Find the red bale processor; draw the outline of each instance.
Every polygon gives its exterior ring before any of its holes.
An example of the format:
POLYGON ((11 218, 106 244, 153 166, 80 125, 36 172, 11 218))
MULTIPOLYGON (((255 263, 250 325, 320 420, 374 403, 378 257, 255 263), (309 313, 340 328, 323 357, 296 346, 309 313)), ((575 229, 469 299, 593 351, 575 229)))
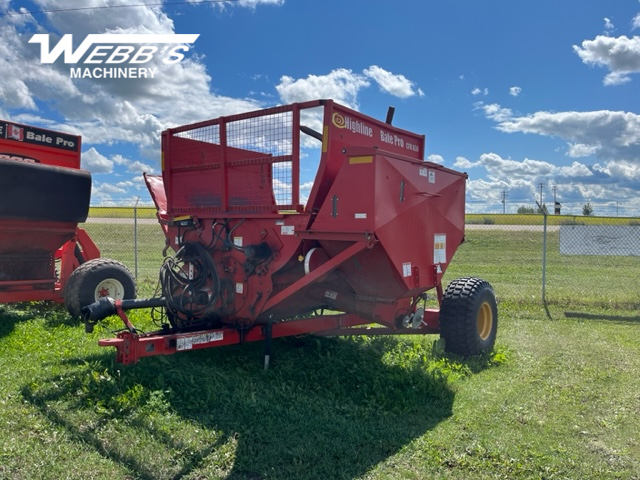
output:
POLYGON ((116 347, 118 362, 133 363, 142 357, 265 339, 265 361, 268 365, 270 338, 311 333, 325 335, 441 333, 448 351, 468 356, 492 349, 497 331, 497 310, 494 292, 488 283, 475 277, 453 280, 443 292, 442 277, 464 236, 466 175, 424 160, 424 137, 391 126, 391 109, 386 124, 325 99, 235 115, 170 129, 162 133, 162 177, 146 175, 146 181, 158 210, 159 222, 175 255, 165 261, 160 270, 161 297, 143 300, 123 301, 104 298, 82 310, 88 329, 107 315, 118 314, 127 328, 114 338, 99 341, 100 345, 116 347), (164 327, 156 332, 140 334, 125 315, 127 309, 148 307, 163 318, 164 327), (319 152, 319 167, 306 202, 301 202, 300 176, 307 156, 319 152), (321 131, 304 125, 322 122, 321 131), (429 304, 427 292, 434 291, 429 304))
POLYGON ((46 300, 64 302, 73 315, 79 316, 82 307, 104 296, 120 299, 135 298, 135 284, 132 276, 123 264, 99 257, 101 253, 84 229, 78 227, 78 223, 86 221, 89 210, 91 187, 90 173, 80 169, 81 137, 68 134, 0 120, 0 303, 46 300))

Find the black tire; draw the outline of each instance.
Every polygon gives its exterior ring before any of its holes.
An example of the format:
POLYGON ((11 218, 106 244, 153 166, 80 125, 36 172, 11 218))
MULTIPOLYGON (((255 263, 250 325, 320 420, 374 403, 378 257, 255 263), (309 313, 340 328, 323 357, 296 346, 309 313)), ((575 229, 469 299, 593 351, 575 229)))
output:
POLYGON ((135 279, 126 266, 117 261, 108 259, 99 258, 85 262, 75 270, 67 281, 64 294, 64 302, 70 314, 75 317, 80 316, 82 308, 96 301, 103 296, 109 296, 115 299, 136 299, 135 279))
POLYGON ((444 293, 440 309, 440 324, 441 336, 445 341, 445 351, 464 356, 472 356, 491 351, 495 343, 498 325, 498 316, 496 299, 493 289, 489 283, 478 278, 468 277, 455 280, 449 284, 444 293))

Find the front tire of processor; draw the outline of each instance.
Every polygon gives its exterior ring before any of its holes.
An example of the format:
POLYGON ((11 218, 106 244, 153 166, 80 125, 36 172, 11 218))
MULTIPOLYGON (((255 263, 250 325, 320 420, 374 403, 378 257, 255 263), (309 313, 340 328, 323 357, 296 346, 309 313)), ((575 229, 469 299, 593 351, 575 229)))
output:
POLYGON ((440 324, 441 336, 445 342, 445 351, 462 356, 473 356, 491 351, 495 345, 498 323, 498 317, 496 297, 490 284, 482 279, 471 277, 467 277, 454 280, 448 285, 444 293, 440 309, 440 324))
POLYGON ((74 318, 81 315, 82 308, 97 301, 102 297, 110 297, 115 300, 136 299, 136 292, 135 279, 127 267, 120 262, 110 259, 98 258, 86 262, 81 265, 71 274, 64 291, 64 302, 69 312, 74 318))

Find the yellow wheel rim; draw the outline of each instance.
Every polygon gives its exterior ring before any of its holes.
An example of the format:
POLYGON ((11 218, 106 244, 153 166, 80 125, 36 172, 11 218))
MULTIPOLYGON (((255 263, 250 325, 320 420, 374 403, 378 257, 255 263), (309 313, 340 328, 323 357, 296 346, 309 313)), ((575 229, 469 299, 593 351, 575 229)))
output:
POLYGON ((479 310, 477 317, 477 328, 479 337, 484 341, 488 339, 491 333, 493 324, 493 314, 491 306, 488 302, 483 302, 479 310))

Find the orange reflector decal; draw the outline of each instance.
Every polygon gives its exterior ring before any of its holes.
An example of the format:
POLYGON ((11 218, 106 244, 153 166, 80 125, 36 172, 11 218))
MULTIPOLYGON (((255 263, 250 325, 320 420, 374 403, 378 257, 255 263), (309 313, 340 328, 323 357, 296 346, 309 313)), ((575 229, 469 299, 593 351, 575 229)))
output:
POLYGON ((372 163, 373 161, 373 156, 355 156, 349 158, 349 164, 357 164, 372 163))

